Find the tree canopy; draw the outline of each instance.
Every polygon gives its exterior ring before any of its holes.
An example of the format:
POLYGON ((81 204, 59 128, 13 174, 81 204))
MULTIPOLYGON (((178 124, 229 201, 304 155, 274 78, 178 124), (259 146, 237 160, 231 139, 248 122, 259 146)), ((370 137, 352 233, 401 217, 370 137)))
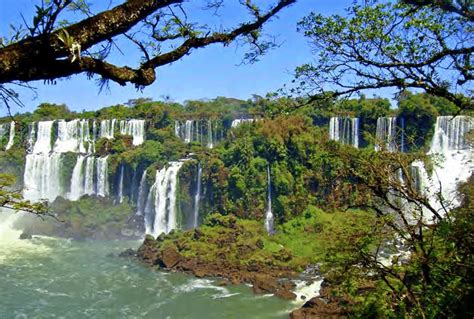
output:
POLYGON ((472 1, 459 0, 435 1, 409 0, 394 2, 372 0, 351 6, 345 16, 337 15, 326 17, 317 13, 311 13, 298 23, 298 28, 308 39, 314 50, 315 61, 301 66, 296 70, 296 76, 300 83, 300 89, 314 97, 326 91, 331 91, 334 96, 342 96, 368 89, 377 89, 389 87, 401 90, 408 88, 420 89, 430 94, 446 98, 462 109, 474 108, 472 100, 474 71, 472 63, 472 54, 474 50, 473 26, 474 8, 472 1))

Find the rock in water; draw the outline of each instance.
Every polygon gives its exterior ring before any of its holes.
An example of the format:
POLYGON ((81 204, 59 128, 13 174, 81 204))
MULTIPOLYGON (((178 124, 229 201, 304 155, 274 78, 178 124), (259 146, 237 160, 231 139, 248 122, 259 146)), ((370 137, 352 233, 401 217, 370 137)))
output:
POLYGON ((165 248, 163 252, 162 253, 161 262, 163 266, 169 269, 174 267, 175 266, 181 261, 182 257, 179 253, 175 248, 170 246, 170 247, 165 248))
POLYGON ((137 252, 134 250, 130 248, 123 251, 118 254, 119 257, 127 257, 125 258, 135 257, 137 256, 137 252))
POLYGON ((23 240, 28 239, 32 239, 32 235, 28 233, 24 232, 19 236, 19 239, 23 240))

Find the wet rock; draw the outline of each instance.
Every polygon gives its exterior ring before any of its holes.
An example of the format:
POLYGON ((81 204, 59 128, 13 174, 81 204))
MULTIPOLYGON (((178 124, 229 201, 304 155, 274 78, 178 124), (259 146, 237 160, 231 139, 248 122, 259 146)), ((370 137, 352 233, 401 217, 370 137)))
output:
POLYGON ((175 247, 169 246, 163 250, 161 260, 160 260, 163 266, 170 269, 177 265, 181 260, 182 258, 181 254, 177 251, 175 247))
POLYGON ((137 252, 134 250, 130 248, 123 251, 118 254, 119 258, 120 257, 130 258, 135 257, 137 256, 137 252))
POLYGON ((274 294, 274 295, 283 299, 289 300, 293 300, 296 299, 297 295, 291 291, 290 290, 282 289, 278 289, 274 294))
POLYGON ((32 235, 28 233, 24 232, 19 236, 19 239, 23 240, 28 239, 32 239, 32 235))
POLYGON ((253 291, 258 294, 267 292, 270 293, 275 293, 279 287, 279 286, 275 278, 272 277, 267 275, 257 275, 253 280, 253 291))
POLYGON ((157 264, 160 254, 157 241, 151 236, 147 235, 143 243, 140 247, 137 252, 137 257, 141 260, 146 264, 150 265, 154 265, 157 264))
POLYGON ((166 239, 166 235, 165 233, 161 233, 156 239, 156 241, 162 242, 163 241, 166 239))
POLYGON ((196 277, 201 278, 205 277, 207 274, 208 273, 206 269, 204 268, 199 267, 195 269, 193 269, 193 273, 196 277))

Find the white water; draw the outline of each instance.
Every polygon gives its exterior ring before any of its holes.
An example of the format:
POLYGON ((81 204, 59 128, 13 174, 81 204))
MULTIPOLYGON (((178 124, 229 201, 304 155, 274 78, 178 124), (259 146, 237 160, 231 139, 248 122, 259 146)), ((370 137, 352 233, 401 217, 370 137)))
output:
POLYGON ((474 159, 472 147, 470 146, 465 138, 465 134, 474 128, 474 123, 473 118, 466 116, 457 116, 454 118, 447 116, 441 116, 437 118, 433 139, 429 153, 437 162, 434 168, 434 173, 431 181, 425 182, 430 188, 432 192, 441 192, 445 200, 449 203, 449 207, 459 206, 460 200, 457 195, 456 189, 459 183, 466 181, 474 171, 474 159), (438 187, 441 183, 441 189, 438 187))
POLYGON ((132 144, 135 146, 143 144, 143 143, 145 139, 145 120, 142 120, 133 119, 129 120, 122 120, 119 122, 120 134, 124 135, 128 135, 132 136, 132 144))
POLYGON ((94 175, 95 161, 95 157, 91 156, 87 156, 89 157, 86 157, 86 162, 84 172, 84 193, 88 195, 93 195, 95 194, 94 183, 94 175))
POLYGON ((218 130, 216 124, 213 129, 213 120, 208 119, 206 120, 187 120, 183 122, 179 121, 175 121, 175 135, 181 139, 184 143, 199 142, 200 144, 209 148, 213 148, 216 143, 218 130))
POLYGON ((271 184, 271 180, 270 169, 268 165, 267 167, 267 208, 265 216, 265 228, 268 234, 273 234, 274 232, 274 217, 272 211, 272 199, 271 184))
POLYGON ((58 196, 62 194, 60 184, 61 154, 57 153, 47 154, 43 154, 28 154, 26 158, 24 177, 24 187, 23 194, 24 198, 33 201, 47 200, 52 201, 58 196))
POLYGON ((36 124, 37 123, 33 122, 29 124, 29 134, 27 144, 27 150, 26 150, 29 154, 33 152, 34 145, 36 136, 36 124))
POLYGON ((138 195, 137 204, 137 215, 143 215, 146 203, 147 189, 147 172, 145 169, 140 180, 138 195))
POLYGON ((99 137, 102 138, 112 139, 114 138, 115 126, 116 120, 114 119, 110 120, 103 120, 100 122, 100 126, 99 137))
POLYGON ((175 229, 177 224, 176 215, 176 199, 177 177, 179 170, 183 164, 183 162, 170 162, 168 166, 156 172, 155 182, 150 189, 145 211, 148 215, 154 213, 154 218, 152 219, 147 215, 145 219, 145 225, 146 233, 154 236, 155 237, 162 233, 167 233, 173 229, 175 229))
POLYGON ((337 117, 331 117, 329 125, 329 131, 330 139, 346 144, 352 145, 357 148, 359 147, 359 118, 337 117))
POLYGON ((234 119, 231 124, 231 127, 234 128, 240 126, 241 124, 248 123, 252 123, 256 121, 256 119, 250 118, 242 118, 238 119, 234 119))
POLYGON ((398 134, 397 129, 397 117, 381 117, 377 119, 376 137, 376 141, 375 150, 379 151, 384 149, 390 152, 394 152, 402 148, 402 140, 403 134, 398 134), (400 146, 398 141, 400 138, 400 146))
POLYGON ((8 150, 14 145, 15 129, 15 122, 13 121, 10 122, 9 138, 8 142, 5 148, 7 150, 8 150))
POLYGON ((119 203, 122 203, 123 201, 123 190, 124 184, 124 165, 122 164, 120 169, 119 182, 118 195, 119 203))
POLYGON ((20 240, 19 238, 23 231, 15 228, 15 223, 24 213, 19 212, 15 213, 5 209, 0 209, 0 265, 3 265, 12 260, 15 259, 23 258, 25 254, 36 254, 40 255, 45 253, 50 250, 45 246, 31 240, 20 240))
MULTIPOLYGON (((23 193, 26 199, 33 201, 46 200, 52 201, 58 196, 64 196, 71 200, 78 200, 83 194, 105 196, 108 192, 107 157, 97 158, 92 154, 95 150, 95 135, 96 125, 93 121, 93 131, 91 135, 89 121, 76 119, 68 122, 60 119, 57 123, 57 138, 53 145, 52 140, 54 121, 43 121, 31 124, 30 132, 28 140, 30 144, 26 158, 24 177, 24 188, 23 193), (61 181, 62 153, 70 152, 78 154, 71 177, 61 181), (70 191, 66 192, 61 188, 62 183, 70 191)), ((114 126, 114 120, 102 121, 105 130, 114 126)))
POLYGON ((97 168, 96 166, 97 172, 96 171, 97 180, 97 195, 100 196, 104 197, 108 195, 109 193, 108 172, 108 167, 107 162, 108 156, 104 156, 106 157, 101 157, 97 158, 96 163, 97 161, 97 168))
POLYGON ((85 158, 82 154, 77 157, 76 163, 74 167, 71 179, 71 189, 70 193, 68 197, 71 200, 78 200, 84 193, 83 167, 83 163, 85 158))
POLYGON ((211 149, 213 148, 214 144, 213 139, 212 122, 213 121, 209 120, 207 121, 208 127, 208 132, 207 130, 208 140, 207 147, 211 149))
POLYGON ((58 137, 55 143, 54 147, 54 151, 60 153, 72 152, 77 153, 92 153, 93 149, 94 149, 93 142, 90 136, 89 124, 89 120, 80 120, 76 119, 68 122, 63 120, 57 121, 58 129, 58 137))
POLYGON ((198 227, 199 217, 199 208, 201 192, 201 186, 202 168, 200 163, 198 163, 196 191, 194 198, 193 217, 193 227, 196 228, 198 227))

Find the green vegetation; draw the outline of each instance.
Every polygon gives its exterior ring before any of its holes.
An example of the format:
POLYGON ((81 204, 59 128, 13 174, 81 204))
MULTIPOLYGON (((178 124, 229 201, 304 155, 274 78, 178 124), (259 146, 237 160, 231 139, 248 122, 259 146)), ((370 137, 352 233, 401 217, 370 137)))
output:
POLYGON ((238 269, 243 267, 254 266, 266 268, 286 269, 296 271, 302 271, 310 264, 314 264, 323 261, 342 231, 346 236, 354 235, 362 231, 369 232, 370 224, 374 222, 373 216, 363 211, 326 213, 311 206, 303 215, 278 226, 276 236, 269 236, 266 232, 261 221, 239 219, 232 215, 210 214, 200 229, 183 232, 173 232, 168 235, 161 236, 160 249, 164 250, 170 245, 177 247, 180 254, 187 258, 197 258, 201 261, 208 262, 216 262, 225 251, 225 260, 234 268, 238 269))

